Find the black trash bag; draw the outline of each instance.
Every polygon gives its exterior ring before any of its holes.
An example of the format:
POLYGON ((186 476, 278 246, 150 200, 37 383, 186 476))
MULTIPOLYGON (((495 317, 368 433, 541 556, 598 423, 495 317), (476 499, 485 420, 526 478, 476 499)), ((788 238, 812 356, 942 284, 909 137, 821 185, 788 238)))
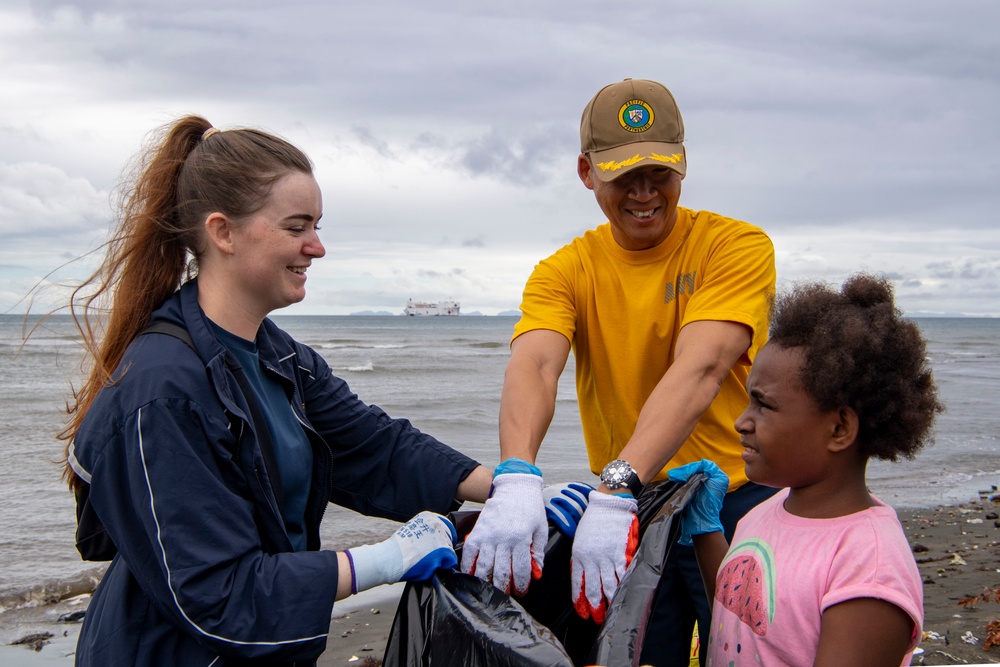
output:
POLYGON ((640 497, 640 543, 635 557, 620 584, 586 662, 593 665, 639 667, 640 659, 648 620, 666 562, 679 534, 681 512, 691 500, 705 478, 698 474, 682 485, 670 482, 671 488, 663 490, 662 494, 643 503, 644 492, 640 497))
MULTIPOLYGON (((676 538, 679 522, 672 520, 684 508, 703 479, 698 474, 683 486, 669 481, 649 484, 638 499, 640 545, 601 626, 579 617, 573 607, 570 580, 571 541, 550 522, 543 577, 531 583, 527 594, 517 600, 475 577, 442 569, 428 582, 411 582, 406 585, 394 620, 382 667, 415 667, 453 665, 468 667, 511 667, 604 665, 615 666, 638 665, 647 621, 665 561, 676 538)), ((476 511, 450 514, 461 541, 470 532, 480 512, 476 511)))
POLYGON ((537 622, 513 599, 495 587, 473 576, 450 570, 441 570, 429 581, 407 583, 398 607, 383 660, 383 667, 573 667, 573 663, 559 642, 546 627, 537 622))
POLYGON ((583 619, 577 613, 572 603, 570 562, 571 558, 572 540, 561 532, 550 521, 549 536, 545 551, 543 575, 540 579, 531 582, 527 594, 516 599, 533 618, 551 630, 573 660, 574 665, 584 664, 601 627, 590 619, 583 619))
POLYGON ((550 525, 543 575, 540 580, 532 582, 528 593, 518 600, 532 616, 551 630, 564 646, 576 665, 638 665, 645 629, 665 562, 677 537, 679 521, 674 522, 702 482, 702 475, 697 475, 684 485, 667 481, 648 484, 638 499, 639 545, 636 555, 626 573, 601 625, 579 617, 572 604, 570 565, 572 540, 550 525))

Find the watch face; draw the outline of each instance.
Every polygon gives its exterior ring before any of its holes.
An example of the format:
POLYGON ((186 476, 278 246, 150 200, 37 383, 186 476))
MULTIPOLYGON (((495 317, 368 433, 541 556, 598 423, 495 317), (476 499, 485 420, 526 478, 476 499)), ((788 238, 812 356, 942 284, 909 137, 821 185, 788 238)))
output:
POLYGON ((609 488, 619 488, 625 485, 627 479, 632 472, 632 468, 628 462, 621 460, 615 460, 608 464, 602 472, 601 479, 609 488))

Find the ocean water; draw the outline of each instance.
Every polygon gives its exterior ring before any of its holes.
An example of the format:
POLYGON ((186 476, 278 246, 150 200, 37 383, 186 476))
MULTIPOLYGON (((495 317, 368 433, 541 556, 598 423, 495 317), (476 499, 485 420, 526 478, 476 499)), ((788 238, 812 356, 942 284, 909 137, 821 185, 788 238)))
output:
MULTIPOLYGON (((0 611, 44 602, 47 596, 87 590, 100 572, 100 566, 80 561, 73 545, 75 518, 73 498, 60 478, 61 443, 54 438, 63 425, 71 381, 79 385, 80 345, 68 318, 51 318, 21 348, 23 320, 20 316, 0 315, 0 465, 0 611)), ((363 400, 376 404, 491 467, 498 462, 497 414, 509 339, 515 317, 447 317, 425 318, 344 316, 276 316, 274 320, 298 339, 316 349, 363 400)), ((999 422, 996 393, 1000 386, 1000 319, 920 319, 940 393, 949 410, 938 418, 934 443, 913 460, 893 464, 874 461, 869 468, 869 486, 885 501, 897 507, 921 507, 970 501, 1000 482, 999 422)), ((560 384, 556 413, 538 460, 548 482, 595 479, 586 466, 573 380, 572 356, 560 384)), ((325 548, 343 548, 385 538, 398 525, 331 506, 321 529, 325 548)))

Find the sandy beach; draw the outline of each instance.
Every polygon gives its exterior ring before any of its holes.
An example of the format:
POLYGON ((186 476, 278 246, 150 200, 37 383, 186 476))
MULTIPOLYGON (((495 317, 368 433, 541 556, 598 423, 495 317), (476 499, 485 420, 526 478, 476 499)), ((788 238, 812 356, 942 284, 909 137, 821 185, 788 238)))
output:
MULTIPOLYGON (((959 605, 962 600, 1000 586, 1000 494, 983 494, 980 500, 950 507, 898 511, 924 580, 925 602, 924 639, 912 665, 969 665, 1000 664, 1000 645, 984 651, 988 623, 1000 617, 1000 605, 990 600, 971 607, 959 605)), ((78 596, 47 605, 0 614, 0 663, 8 667, 35 667, 72 664, 79 626, 78 613, 86 609, 87 596, 78 596), (12 642, 38 636, 35 641, 12 646, 12 642)), ((402 585, 375 588, 337 604, 326 651, 317 663, 323 667, 373 667, 381 663, 402 585)))
POLYGON ((987 634, 986 625, 1000 616, 1000 605, 990 601, 970 607, 958 604, 964 599, 1000 586, 1000 495, 984 495, 982 500, 953 507, 899 512, 924 582, 925 609, 923 653, 915 656, 912 665, 1000 664, 1000 645, 984 650, 987 634))

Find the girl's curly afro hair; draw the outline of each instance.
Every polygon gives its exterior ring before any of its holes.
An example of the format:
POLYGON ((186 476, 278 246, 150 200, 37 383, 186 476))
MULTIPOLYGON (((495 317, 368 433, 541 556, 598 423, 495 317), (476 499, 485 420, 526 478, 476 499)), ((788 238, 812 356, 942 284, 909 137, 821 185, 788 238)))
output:
POLYGON ((894 304, 892 284, 884 277, 857 273, 847 279, 839 292, 821 283, 802 284, 776 297, 771 323, 769 343, 785 348, 800 347, 804 351, 800 379, 804 387, 823 411, 851 407, 859 417, 859 445, 862 456, 895 461, 901 456, 911 459, 931 438, 931 431, 936 414, 943 411, 925 354, 925 343, 917 326, 903 317, 894 304))

